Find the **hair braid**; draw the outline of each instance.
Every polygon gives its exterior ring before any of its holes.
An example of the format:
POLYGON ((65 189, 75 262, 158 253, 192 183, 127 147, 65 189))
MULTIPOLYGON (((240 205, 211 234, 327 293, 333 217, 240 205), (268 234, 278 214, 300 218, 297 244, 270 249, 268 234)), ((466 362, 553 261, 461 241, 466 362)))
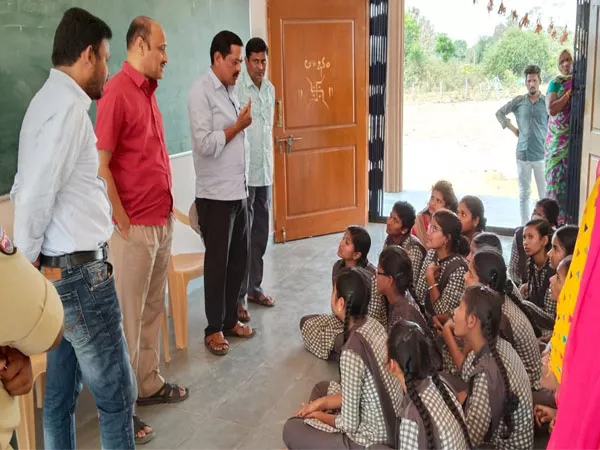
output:
POLYGON ((519 297, 515 294, 513 289, 514 285, 511 280, 507 280, 506 284, 504 288, 504 294, 510 298, 513 302, 525 315, 529 321, 533 328, 536 337, 541 337, 542 333, 541 329, 539 327, 535 322, 532 315, 530 310, 526 308, 519 297))
POLYGON ((416 389, 416 388, 412 374, 407 374, 405 380, 408 395, 415 406, 422 420, 425 427, 428 449, 435 450, 435 438, 432 418, 428 410, 422 401, 416 389))
POLYGON ((346 301, 345 308, 344 327, 343 342, 346 343, 348 337, 349 331, 349 325, 350 315, 352 303, 352 297, 350 296, 346 301))
POLYGON ((519 399, 512 391, 510 387, 509 380, 506 368, 502 360, 501 359, 496 346, 497 345, 497 341, 492 335, 489 325, 486 324, 483 330, 486 339, 491 353, 499 369, 505 386, 505 394, 503 404, 503 420, 506 426, 506 431, 502 437, 503 439, 507 439, 512 433, 514 429, 514 425, 512 414, 517 408, 519 403, 519 399))
POLYGON ((443 382, 440 378, 437 372, 433 373, 431 377, 434 384, 440 393, 444 401, 452 413, 459 424, 463 433, 468 448, 471 449, 472 445, 470 438, 469 432, 463 415, 459 411, 454 401, 451 397, 446 387, 443 382))

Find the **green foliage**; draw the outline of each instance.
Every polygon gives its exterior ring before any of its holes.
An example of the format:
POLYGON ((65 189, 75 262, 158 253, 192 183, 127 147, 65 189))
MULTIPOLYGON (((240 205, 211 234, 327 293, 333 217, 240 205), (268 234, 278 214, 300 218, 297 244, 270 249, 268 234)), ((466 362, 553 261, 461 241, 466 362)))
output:
POLYGON ((444 34, 439 34, 436 39, 435 51, 441 58, 444 62, 448 62, 456 53, 456 48, 453 42, 448 36, 444 34))
MULTIPOLYGON (((497 86, 497 80, 501 80, 500 88, 510 90, 522 88, 524 78, 523 73, 525 67, 530 64, 535 64, 541 67, 543 77, 546 82, 557 73, 557 58, 561 50, 573 48, 572 37, 563 45, 553 39, 544 31, 538 35, 533 32, 532 27, 521 30, 511 19, 495 28, 492 36, 484 36, 470 48, 465 41, 459 40, 454 41, 446 34, 436 34, 431 23, 416 8, 412 8, 405 14, 404 26, 405 86, 411 89, 415 88, 422 92, 439 92, 441 83, 443 92, 454 91, 455 98, 477 91, 484 94, 497 86), (467 79, 469 88, 465 88, 467 79)), ((561 36, 563 29, 557 29, 557 37, 561 36)))
POLYGON ((490 77, 499 76, 506 81, 505 73, 507 70, 518 78, 522 74, 525 67, 531 64, 538 65, 542 70, 542 74, 546 75, 553 72, 552 59, 549 42, 546 36, 529 31, 523 31, 516 29, 512 29, 505 34, 498 42, 491 46, 485 54, 484 63, 486 72, 490 77))
POLYGON ((467 59, 468 47, 467 42, 463 40, 455 40, 454 43, 455 51, 454 56, 459 59, 461 60, 465 60, 467 59))

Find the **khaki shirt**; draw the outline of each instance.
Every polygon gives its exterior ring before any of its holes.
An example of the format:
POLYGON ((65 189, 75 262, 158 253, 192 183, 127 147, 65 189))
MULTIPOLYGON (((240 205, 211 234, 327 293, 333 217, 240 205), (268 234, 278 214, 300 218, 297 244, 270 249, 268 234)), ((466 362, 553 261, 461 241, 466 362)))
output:
MULTIPOLYGON (((54 342, 62 327, 64 314, 60 298, 52 284, 16 249, 4 231, 0 226, 0 346, 10 346, 27 355, 33 355, 45 352, 54 342)), ((17 428, 20 418, 17 399, 9 395, 0 382, 0 450, 8 449, 13 431, 17 428)))

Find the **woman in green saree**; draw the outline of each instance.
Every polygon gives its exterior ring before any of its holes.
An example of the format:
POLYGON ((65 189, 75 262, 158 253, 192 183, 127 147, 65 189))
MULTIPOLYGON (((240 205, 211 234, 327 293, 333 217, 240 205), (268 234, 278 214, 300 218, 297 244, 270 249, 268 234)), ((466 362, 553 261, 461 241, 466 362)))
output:
POLYGON ((547 196, 559 202, 560 210, 559 223, 564 223, 566 218, 566 203, 567 173, 569 138, 569 128, 571 105, 573 58, 569 50, 563 50, 559 56, 558 63, 560 74, 550 82, 546 97, 546 105, 549 116, 547 137, 545 143, 545 155, 546 167, 545 171, 547 187, 547 196))

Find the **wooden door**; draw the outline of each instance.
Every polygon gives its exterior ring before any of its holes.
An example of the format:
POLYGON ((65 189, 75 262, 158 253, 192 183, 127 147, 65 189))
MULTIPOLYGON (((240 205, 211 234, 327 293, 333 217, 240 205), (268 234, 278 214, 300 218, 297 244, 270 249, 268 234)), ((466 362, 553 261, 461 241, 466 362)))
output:
POLYGON ((582 158, 580 196, 580 219, 588 197, 595 183, 597 166, 600 160, 600 70, 598 66, 600 62, 600 0, 592 0, 590 10, 589 34, 586 85, 586 93, 583 140, 582 147, 582 158))
POLYGON ((275 241, 280 242, 342 231, 350 224, 364 225, 367 221, 367 175, 368 35, 368 0, 269 0, 268 10, 271 78, 276 90, 274 204, 275 228, 275 241))

